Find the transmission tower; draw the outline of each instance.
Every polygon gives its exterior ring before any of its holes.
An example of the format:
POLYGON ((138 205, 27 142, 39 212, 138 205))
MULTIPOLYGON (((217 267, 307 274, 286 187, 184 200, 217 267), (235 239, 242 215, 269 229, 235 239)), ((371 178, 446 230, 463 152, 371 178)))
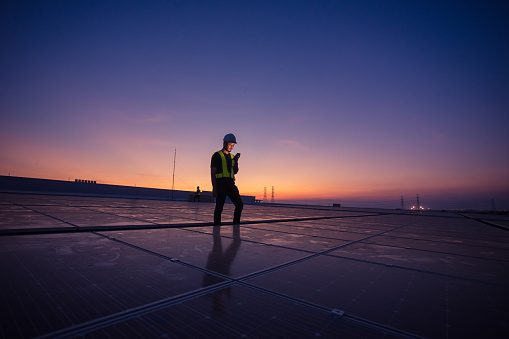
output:
POLYGON ((420 211, 421 207, 420 208, 419 194, 417 194, 416 203, 417 211, 420 211))
POLYGON ((275 199, 275 190, 273 185, 272 188, 272 193, 271 202, 274 203, 275 199))
POLYGON ((402 195, 401 197, 401 211, 405 210, 404 209, 404 200, 402 195))
POLYGON ((264 191, 263 200, 265 202, 267 202, 267 187, 264 187, 264 191))
POLYGON ((495 211, 496 210, 495 206, 495 202, 493 198, 491 200, 491 205, 492 211, 495 211))

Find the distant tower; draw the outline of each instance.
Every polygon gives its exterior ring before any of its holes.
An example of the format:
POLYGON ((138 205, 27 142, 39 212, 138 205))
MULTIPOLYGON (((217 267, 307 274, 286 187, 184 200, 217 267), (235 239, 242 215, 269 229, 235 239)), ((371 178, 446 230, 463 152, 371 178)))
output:
POLYGON ((405 210, 404 209, 404 200, 402 195, 401 197, 401 211, 405 210))
POLYGON ((267 187, 264 187, 264 192, 263 201, 266 202, 267 202, 267 187))
POLYGON ((275 199, 275 190, 273 185, 272 188, 272 193, 271 202, 274 203, 275 199))
POLYGON ((496 211, 494 199, 492 197, 491 201, 491 205, 492 211, 496 211))
POLYGON ((174 154, 173 171, 172 188, 172 195, 171 200, 174 200, 174 186, 175 170, 176 154, 176 146, 175 149, 174 154))
POLYGON ((417 199, 416 203, 417 211, 420 211, 421 207, 420 208, 419 194, 417 194, 417 198, 416 201, 417 199))

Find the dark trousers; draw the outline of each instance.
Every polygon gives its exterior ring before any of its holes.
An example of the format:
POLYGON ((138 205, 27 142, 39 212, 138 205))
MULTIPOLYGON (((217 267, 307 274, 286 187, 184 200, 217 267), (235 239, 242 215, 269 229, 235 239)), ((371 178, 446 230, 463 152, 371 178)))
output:
POLYGON ((243 207, 243 203, 240 196, 239 191, 233 180, 229 179, 218 179, 217 181, 216 190, 217 194, 216 199, 216 204, 214 212, 214 225, 221 225, 221 216, 226 199, 227 195, 235 206, 233 221, 234 224, 240 224, 240 219, 243 207))

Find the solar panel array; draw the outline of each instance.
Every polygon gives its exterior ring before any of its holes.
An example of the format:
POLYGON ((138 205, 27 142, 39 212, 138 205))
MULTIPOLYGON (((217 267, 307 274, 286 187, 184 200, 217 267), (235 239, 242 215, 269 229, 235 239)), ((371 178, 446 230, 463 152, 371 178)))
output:
MULTIPOLYGON (((171 201, 1 193, 0 197, 1 333, 2 338, 109 338, 205 338, 210 337, 233 338, 464 338, 468 337, 509 338, 509 247, 508 216, 465 214, 446 212, 410 212, 322 207, 261 204, 245 205, 242 225, 211 226, 214 204, 171 201)), ((222 219, 232 218, 233 207, 226 204, 222 219)))

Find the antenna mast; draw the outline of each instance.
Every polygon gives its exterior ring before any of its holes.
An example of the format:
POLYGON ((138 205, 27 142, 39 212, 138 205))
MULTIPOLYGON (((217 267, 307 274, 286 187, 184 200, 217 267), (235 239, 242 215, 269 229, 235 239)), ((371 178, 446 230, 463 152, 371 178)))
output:
POLYGON ((175 168, 176 152, 176 148, 175 146, 174 159, 173 173, 172 188, 172 200, 174 200, 174 182, 175 172, 175 168))

